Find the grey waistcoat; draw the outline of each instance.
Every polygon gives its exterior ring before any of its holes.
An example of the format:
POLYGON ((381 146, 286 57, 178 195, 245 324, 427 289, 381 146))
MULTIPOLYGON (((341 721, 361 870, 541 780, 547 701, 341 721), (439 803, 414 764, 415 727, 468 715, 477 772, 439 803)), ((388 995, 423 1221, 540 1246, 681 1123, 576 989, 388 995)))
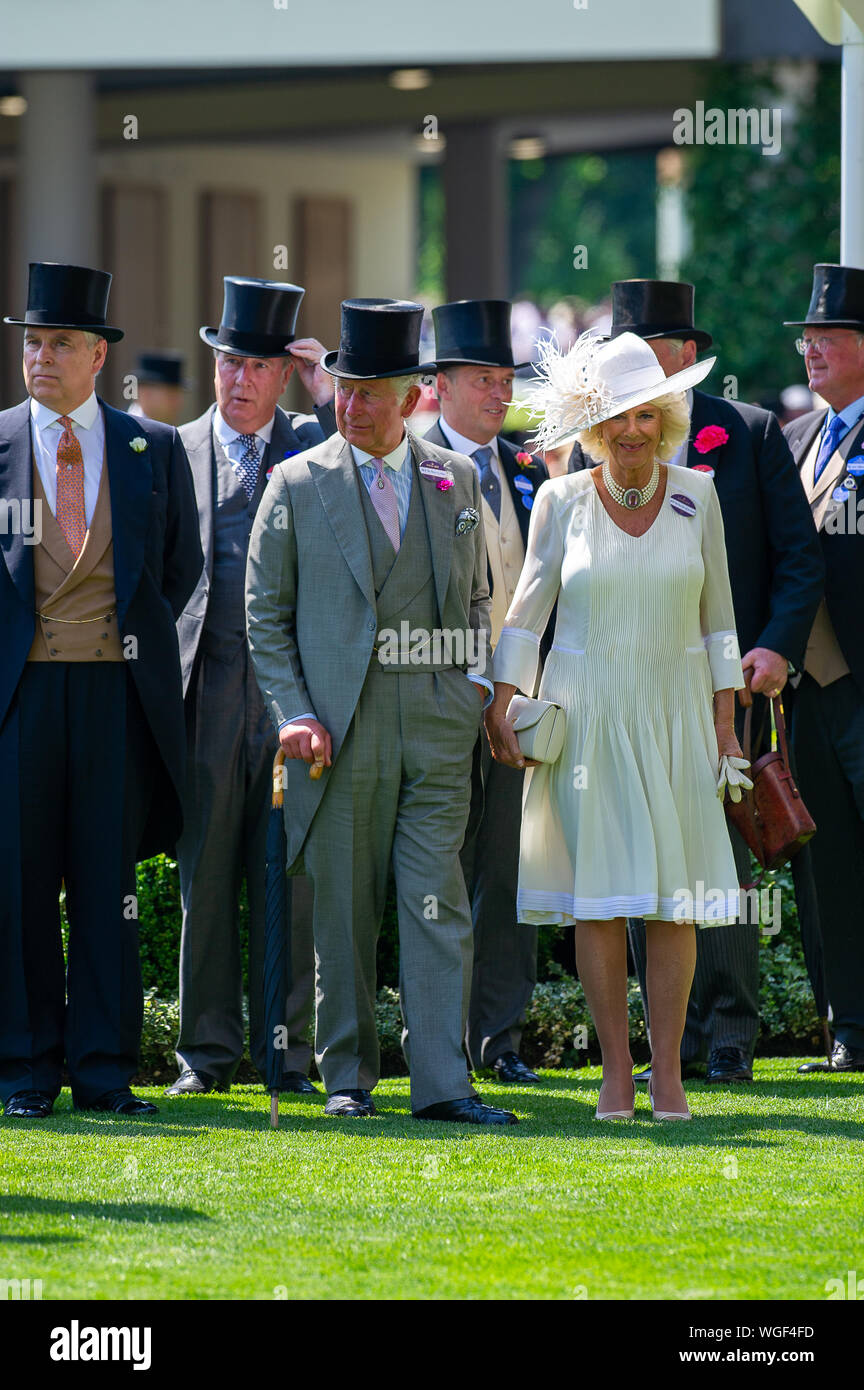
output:
POLYGON ((237 656, 241 647, 245 652, 245 575, 247 554, 253 521, 265 486, 266 461, 269 448, 265 449, 254 494, 250 502, 220 442, 213 436, 215 462, 213 568, 206 618, 202 631, 201 644, 204 651, 227 661, 237 656))

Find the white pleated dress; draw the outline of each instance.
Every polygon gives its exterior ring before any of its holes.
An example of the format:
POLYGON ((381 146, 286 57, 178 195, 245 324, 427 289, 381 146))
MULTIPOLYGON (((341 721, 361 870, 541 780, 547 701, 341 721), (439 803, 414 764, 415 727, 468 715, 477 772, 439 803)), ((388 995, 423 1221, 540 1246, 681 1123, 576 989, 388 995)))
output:
POLYGON ((557 600, 556 633, 537 696, 560 704, 566 712, 566 741, 559 761, 527 770, 524 790, 517 919, 528 924, 562 924, 627 916, 696 922, 705 926, 735 921, 738 907, 737 877, 722 806, 717 796, 718 757, 713 718, 713 690, 744 686, 735 627, 722 518, 713 482, 703 474, 670 464, 661 511, 643 537, 630 537, 608 516, 588 470, 544 482, 536 494, 524 567, 493 658, 493 678, 534 694, 541 636, 557 600))

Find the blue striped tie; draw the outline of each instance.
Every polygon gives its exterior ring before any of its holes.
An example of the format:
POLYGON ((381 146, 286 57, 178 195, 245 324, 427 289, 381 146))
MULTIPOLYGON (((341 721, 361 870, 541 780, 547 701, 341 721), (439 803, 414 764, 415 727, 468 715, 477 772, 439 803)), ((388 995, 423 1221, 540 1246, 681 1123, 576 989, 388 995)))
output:
POLYGON ((496 520, 500 521, 501 494, 500 484, 492 469, 493 449, 489 446, 484 446, 475 450, 472 455, 479 469, 481 493, 491 508, 495 516, 496 520))
POLYGON ((835 415, 823 436, 817 457, 814 470, 814 484, 818 479, 837 448, 840 436, 846 429, 845 423, 839 415, 835 415))

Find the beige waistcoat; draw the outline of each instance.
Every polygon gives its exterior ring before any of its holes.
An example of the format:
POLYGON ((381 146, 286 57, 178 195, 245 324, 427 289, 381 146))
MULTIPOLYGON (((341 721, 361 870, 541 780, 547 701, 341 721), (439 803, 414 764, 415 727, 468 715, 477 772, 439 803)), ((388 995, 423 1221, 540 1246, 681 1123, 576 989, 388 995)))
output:
POLYGON ((36 633, 27 660, 69 662, 123 661, 123 650, 117 623, 108 463, 103 463, 96 504, 81 553, 76 560, 54 515, 47 502, 35 458, 32 465, 33 495, 36 508, 39 543, 33 547, 36 614, 36 633))

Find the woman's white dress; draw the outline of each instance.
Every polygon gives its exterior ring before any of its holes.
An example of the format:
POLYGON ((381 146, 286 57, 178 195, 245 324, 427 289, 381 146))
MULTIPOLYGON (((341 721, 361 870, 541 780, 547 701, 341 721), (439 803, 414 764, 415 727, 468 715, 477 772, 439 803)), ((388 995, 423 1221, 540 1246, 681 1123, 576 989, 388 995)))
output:
POLYGON ((718 758, 712 706, 713 690, 743 687, 719 501, 712 480, 701 473, 670 465, 660 512, 646 534, 634 538, 619 528, 605 510, 589 470, 550 480, 538 489, 531 517, 526 561, 493 658, 493 678, 534 694, 541 635, 557 600, 555 635, 537 696, 560 704, 566 710, 566 740, 559 761, 528 770, 524 791, 517 920, 534 925, 631 916, 716 924, 735 920, 738 904, 737 878, 722 805, 717 796, 718 758))

